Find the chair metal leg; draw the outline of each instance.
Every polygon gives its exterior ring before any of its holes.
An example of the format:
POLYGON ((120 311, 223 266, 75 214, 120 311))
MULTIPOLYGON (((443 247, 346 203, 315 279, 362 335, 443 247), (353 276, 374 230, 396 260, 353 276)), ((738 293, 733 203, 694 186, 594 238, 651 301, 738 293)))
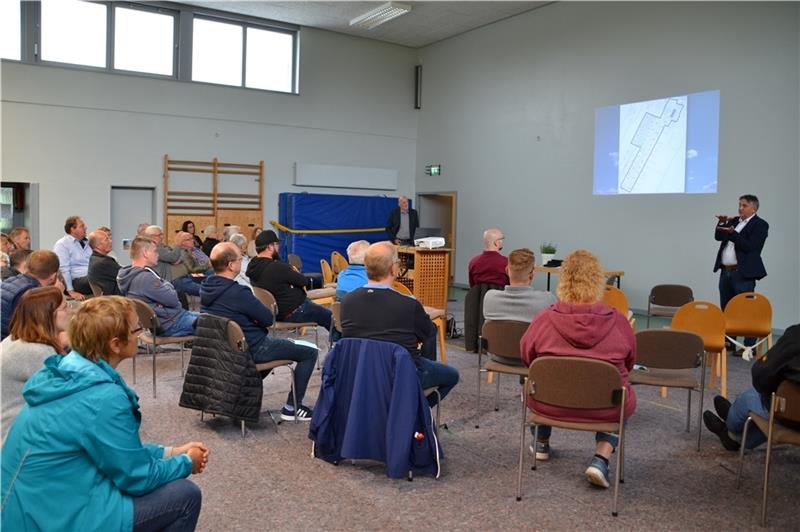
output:
POLYGON ((156 357, 157 347, 154 342, 152 356, 152 366, 153 388, 153 398, 157 398, 156 387, 156 357))
POLYGON ((618 497, 619 485, 622 481, 624 455, 624 423, 620 430, 620 440, 619 449, 616 466, 616 473, 612 511, 612 516, 618 516, 618 497))
POLYGON ((441 402, 442 400, 441 395, 438 389, 437 388, 434 392, 437 398, 435 419, 436 427, 437 432, 440 426, 440 408, 441 402))
POLYGON ((292 393, 293 404, 295 411, 295 424, 298 424, 298 404, 296 396, 295 375, 293 366, 287 366, 290 370, 292 379, 292 389, 291 387, 292 393))
POLYGON ((476 419, 475 428, 479 428, 479 425, 477 421, 480 411, 480 404, 481 382, 481 368, 482 346, 482 339, 479 335, 478 342, 478 354, 477 377, 477 382, 476 405, 476 419))
MULTIPOLYGON (((775 406, 776 397, 773 392, 772 401, 772 406, 770 414, 770 418, 767 443, 766 458, 764 477, 764 482, 762 499, 761 518, 761 526, 766 528, 767 508, 767 499, 769 476, 771 462, 772 446, 772 440, 774 420, 775 406)), ((744 441, 742 443, 744 446, 744 441)))
POLYGON ((241 436, 244 440, 245 436, 245 421, 243 420, 240 421, 241 425, 241 436))
MULTIPOLYGON (((524 450, 525 436, 526 422, 525 424, 526 408, 525 402, 523 399, 521 409, 522 414, 521 417, 520 446, 519 451, 518 474, 518 482, 516 500, 521 502, 521 491, 522 473, 524 458, 524 450)), ((535 454, 534 459, 535 461, 535 454)))
POLYGON ((686 432, 689 433, 690 431, 691 406, 691 389, 688 389, 687 392, 688 397, 687 400, 687 406, 686 427, 686 432))
POLYGON ((745 444, 750 426, 752 422, 752 417, 748 416, 746 420, 743 428, 742 439, 740 444, 739 457, 739 462, 736 480, 736 487, 737 491, 740 488, 742 471, 743 471, 743 464, 746 445, 745 444))
POLYGON ((497 378, 495 394, 495 403, 494 410, 497 411, 499 410, 499 403, 500 381, 500 375, 498 372, 497 378))
POLYGON ((181 358, 181 377, 184 377, 184 353, 185 345, 186 344, 182 343, 180 344, 181 350, 180 348, 181 358))
POLYGON ((697 412, 698 421, 697 450, 699 453, 702 431, 702 415, 704 404, 705 378, 707 363, 707 356, 705 352, 703 352, 701 362, 700 394, 697 412))
POLYGON ((204 411, 201 410, 200 419, 202 422, 204 419, 204 411))

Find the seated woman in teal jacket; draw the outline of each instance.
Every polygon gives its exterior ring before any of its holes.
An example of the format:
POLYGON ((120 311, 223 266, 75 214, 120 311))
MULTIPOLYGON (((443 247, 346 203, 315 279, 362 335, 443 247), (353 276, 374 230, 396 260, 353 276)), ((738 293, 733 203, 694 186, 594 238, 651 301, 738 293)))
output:
POLYGON ((2 450, 2 528, 6 530, 137 530, 194 530, 200 512, 201 494, 197 486, 185 478, 191 473, 201 473, 207 463, 208 451, 202 443, 193 442, 177 447, 143 444, 139 437, 140 414, 137 394, 128 387, 115 369, 121 361, 135 356, 140 326, 131 302, 119 296, 93 298, 83 303, 73 318, 69 329, 73 350, 66 356, 55 355, 47 359, 44 366, 27 381, 22 392, 26 403, 12 426, 2 450))

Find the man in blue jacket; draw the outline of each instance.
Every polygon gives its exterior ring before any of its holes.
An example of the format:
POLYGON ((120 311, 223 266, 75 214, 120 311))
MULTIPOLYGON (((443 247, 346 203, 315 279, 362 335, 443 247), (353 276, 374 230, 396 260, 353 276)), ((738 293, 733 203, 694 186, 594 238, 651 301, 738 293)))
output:
POLYGON ((250 354, 256 364, 280 360, 296 360, 294 388, 298 405, 296 413, 293 403, 291 390, 281 413, 281 419, 289 421, 298 420, 309 421, 313 414, 312 409, 302 404, 309 380, 316 364, 317 349, 300 345, 285 339, 268 338, 267 328, 272 324, 274 319, 271 313, 253 294, 251 290, 235 281, 241 269, 242 254, 236 246, 228 241, 215 245, 211 252, 210 259, 215 275, 209 277, 202 283, 200 292, 202 312, 230 319, 236 322, 242 329, 245 335, 250 354))

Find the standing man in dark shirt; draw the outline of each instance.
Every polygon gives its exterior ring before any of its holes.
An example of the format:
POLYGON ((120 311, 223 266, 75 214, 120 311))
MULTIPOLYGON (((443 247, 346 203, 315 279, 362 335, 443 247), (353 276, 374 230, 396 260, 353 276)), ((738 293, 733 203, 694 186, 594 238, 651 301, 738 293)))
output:
POLYGON ((309 322, 315 322, 327 329, 331 328, 332 315, 331 311, 309 300, 304 289, 306 278, 289 264, 281 261, 279 253, 279 240, 275 232, 271 230, 262 231, 256 238, 255 244, 258 255, 250 261, 246 273, 254 287, 258 287, 268 290, 275 298, 278 308, 277 320, 296 323, 309 322))
POLYGON ((506 269, 508 264, 508 259, 500 253, 503 248, 505 238, 502 231, 496 228, 491 228, 484 231, 483 237, 484 249, 482 253, 471 259, 468 266, 469 282, 470 287, 482 284, 487 284, 504 286, 510 283, 506 269))
POLYGON ((403 245, 414 245, 414 237, 416 229, 419 227, 418 211, 409 208, 409 199, 405 196, 400 196, 398 200, 398 207, 391 211, 386 224, 386 231, 390 239, 394 244, 403 245))
MULTIPOLYGON (((368 248, 365 260, 368 279, 368 284, 347 294, 342 301, 342 337, 357 337, 392 342, 404 346, 411 354, 417 367, 418 377, 423 389, 437 387, 443 399, 458 382, 460 373, 455 368, 436 362, 436 339, 437 329, 418 300, 395 291, 392 287, 399 270, 399 262, 396 248, 389 242, 377 242, 368 248), (418 347, 422 342, 422 350, 418 347)), ((432 407, 436 399, 434 395, 428 398, 432 407)))
POLYGON ((89 234, 89 244, 92 248, 93 252, 90 258, 88 274, 89 281, 95 283, 100 286, 103 295, 108 296, 121 294, 116 280, 119 270, 121 267, 117 261, 108 255, 112 248, 112 240, 106 232, 101 230, 95 230, 89 234))

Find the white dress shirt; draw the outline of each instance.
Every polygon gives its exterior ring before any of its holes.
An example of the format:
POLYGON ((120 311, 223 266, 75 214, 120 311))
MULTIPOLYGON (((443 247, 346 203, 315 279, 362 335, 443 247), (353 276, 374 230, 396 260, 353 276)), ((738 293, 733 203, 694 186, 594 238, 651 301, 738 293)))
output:
MULTIPOLYGON (((728 266, 738 265, 735 251, 735 245, 732 241, 728 241, 722 252, 721 261, 723 265, 728 266)), ((740 220, 735 229, 736 233, 740 233, 754 215, 754 214, 746 219, 740 220)))
POLYGON ((88 268, 92 250, 87 241, 83 247, 80 242, 71 235, 67 234, 55 243, 53 250, 58 256, 60 264, 59 269, 64 279, 67 291, 74 290, 73 283, 73 279, 84 277, 88 276, 88 268))

